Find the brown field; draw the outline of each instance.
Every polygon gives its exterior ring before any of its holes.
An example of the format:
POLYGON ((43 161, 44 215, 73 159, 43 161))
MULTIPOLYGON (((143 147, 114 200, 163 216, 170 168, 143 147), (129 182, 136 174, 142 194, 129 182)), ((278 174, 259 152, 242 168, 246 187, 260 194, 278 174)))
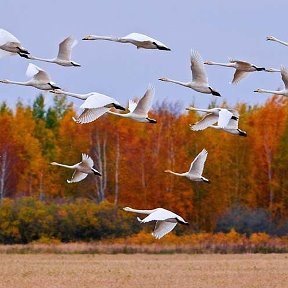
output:
POLYGON ((71 288, 98 287, 174 287, 210 287, 214 288, 221 287, 229 288, 236 287, 288 287, 288 254, 231 254, 227 255, 211 254, 198 254, 193 255, 183 254, 159 255, 133 254, 134 255, 120 254, 113 255, 93 254, 78 255, 64 254, 0 254, 0 287, 10 288, 42 287, 61 288, 67 287, 71 288))

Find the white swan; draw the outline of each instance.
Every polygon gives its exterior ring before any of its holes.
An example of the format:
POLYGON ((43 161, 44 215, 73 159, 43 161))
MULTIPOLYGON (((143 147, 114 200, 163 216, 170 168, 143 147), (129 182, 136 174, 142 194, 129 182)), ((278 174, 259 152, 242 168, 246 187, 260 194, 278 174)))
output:
POLYGON ((180 173, 174 172, 170 170, 165 170, 164 172, 173 174, 179 176, 186 177, 190 180, 195 181, 202 181, 208 183, 210 183, 210 180, 202 176, 202 174, 204 169, 204 165, 207 158, 208 152, 207 153, 206 149, 203 149, 196 157, 191 164, 188 172, 180 173))
POLYGON ((125 111, 126 109, 120 105, 120 103, 113 98, 96 92, 93 92, 85 94, 78 94, 64 91, 60 90, 55 90, 51 93, 58 94, 62 94, 85 100, 83 104, 79 107, 84 109, 80 115, 73 119, 75 122, 80 124, 89 123, 97 119, 104 114, 114 107, 114 108, 125 111))
POLYGON ((259 89, 254 90, 254 92, 259 93, 267 93, 271 94, 280 95, 288 97, 288 69, 284 67, 281 67, 281 71, 282 81, 284 82, 285 88, 286 89, 278 90, 269 90, 263 89, 257 88, 259 89))
POLYGON ((131 100, 129 100, 129 105, 128 109, 130 112, 125 114, 121 114, 110 111, 108 111, 108 113, 119 116, 132 119, 139 122, 156 123, 157 123, 157 121, 148 117, 148 113, 151 108, 154 95, 154 88, 151 86, 149 86, 144 95, 137 103, 131 100))
POLYGON ((19 40, 13 35, 7 31, 3 29, 0 29, 0 58, 1 58, 12 55, 18 55, 27 58, 26 56, 30 53, 23 47, 22 46, 19 40))
POLYGON ((49 75, 42 69, 33 64, 30 63, 26 71, 26 75, 33 78, 25 82, 23 82, 13 81, 5 79, 6 80, 0 80, 0 83, 9 84, 13 84, 27 86, 31 86, 38 89, 43 90, 60 89, 55 83, 51 81, 49 75))
MULTIPOLYGON (((235 110, 233 110, 233 118, 232 116, 228 123, 225 127, 221 127, 218 125, 210 125, 209 127, 216 129, 223 130, 227 132, 232 134, 246 137, 248 133, 238 128, 239 120, 239 113, 235 110)), ((193 124, 190 129, 194 131, 193 124)))
POLYGON ((94 168, 93 169, 94 164, 93 160, 87 155, 83 153, 82 154, 82 161, 76 164, 72 165, 66 165, 55 162, 49 163, 52 165, 59 166, 75 170, 72 176, 71 180, 67 180, 68 183, 78 182, 82 180, 87 177, 88 174, 93 174, 101 176, 101 173, 94 168))
POLYGON ((101 36, 93 35, 89 35, 83 38, 82 40, 105 40, 123 43, 129 43, 134 45, 138 48, 137 49, 141 48, 148 49, 152 49, 165 50, 170 51, 171 49, 169 48, 161 42, 143 34, 137 33, 132 33, 122 37, 101 36))
POLYGON ((158 208, 150 210, 145 210, 133 209, 129 207, 124 207, 123 210, 128 212, 132 212, 142 214, 148 214, 148 216, 141 220, 138 216, 137 218, 140 223, 145 223, 153 221, 156 221, 156 224, 154 230, 151 234, 157 239, 159 239, 174 229, 177 224, 177 223, 185 225, 189 225, 189 223, 185 221, 182 217, 170 211, 163 208, 158 208))
POLYGON ((283 45, 288 46, 288 42, 283 42, 285 41, 280 40, 273 36, 267 36, 266 39, 268 41, 272 41, 277 42, 283 45))
POLYGON ((217 121, 219 127, 223 128, 228 125, 229 122, 231 118, 233 118, 237 121, 237 117, 232 114, 236 111, 234 109, 216 108, 206 109, 202 109, 191 107, 187 108, 185 110, 206 112, 207 113, 201 120, 194 124, 190 124, 190 127, 193 127, 192 131, 197 131, 206 129, 207 128, 211 125, 216 123, 217 121))
POLYGON ((54 63, 63 66, 73 66, 77 67, 81 66, 81 65, 71 60, 71 52, 73 47, 77 44, 77 40, 75 39, 71 36, 70 36, 66 38, 59 44, 59 49, 57 57, 52 59, 47 59, 36 57, 31 55, 27 55, 26 58, 33 60, 43 61, 45 62, 54 63))
POLYGON ((261 71, 265 71, 267 70, 263 67, 258 67, 255 65, 248 62, 243 61, 239 60, 232 59, 228 62, 230 63, 221 63, 210 61, 205 61, 204 64, 209 65, 214 65, 226 67, 231 67, 236 69, 232 82, 232 84, 236 84, 240 82, 244 77, 246 77, 249 72, 261 71))
POLYGON ((191 82, 183 82, 166 78, 167 77, 162 77, 158 79, 161 81, 170 82, 183 86, 190 88, 198 92, 204 93, 207 94, 211 94, 215 96, 221 96, 219 93, 211 88, 208 83, 208 78, 205 71, 203 61, 200 55, 197 51, 191 51, 191 55, 190 60, 191 62, 192 80, 191 82))

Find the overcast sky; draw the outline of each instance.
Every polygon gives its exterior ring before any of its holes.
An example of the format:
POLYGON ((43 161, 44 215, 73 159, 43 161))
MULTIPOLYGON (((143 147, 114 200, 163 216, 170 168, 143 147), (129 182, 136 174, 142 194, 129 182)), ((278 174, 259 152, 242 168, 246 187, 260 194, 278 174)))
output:
MULTIPOLYGON (((125 106, 130 98, 138 97, 143 95, 149 83, 155 85, 155 102, 165 100, 172 103, 180 100, 183 106, 194 102, 197 107, 206 107, 215 97, 197 92, 187 88, 156 80, 162 76, 189 82, 191 76, 189 59, 190 49, 198 50, 204 59, 225 63, 229 57, 249 61, 258 66, 277 67, 288 65, 288 48, 277 43, 264 40, 269 35, 288 41, 287 18, 288 1, 282 0, 231 1, 226 0, 214 1, 203 0, 199 1, 184 0, 180 1, 149 0, 141 1, 130 0, 118 1, 106 1, 86 0, 78 1, 64 0, 36 1, 10 0, 1 2, 0 16, 2 28, 14 34, 33 55, 50 59, 57 55, 59 42, 69 35, 75 36, 79 41, 72 54, 74 61, 80 63, 82 67, 65 67, 42 62, 32 62, 48 72, 54 82, 66 90, 77 93, 86 93, 94 91, 112 96, 125 106), (172 52, 166 51, 136 49, 134 45, 116 43, 105 41, 82 41, 81 38, 87 34, 124 36, 132 32, 139 32, 159 40, 171 48, 172 52)), ((252 73, 236 86, 229 84, 235 69, 215 66, 206 66, 210 85, 224 97, 217 99, 219 105, 225 99, 231 106, 238 102, 246 102, 252 105, 264 103, 270 95, 252 93, 255 88, 276 89, 283 86, 279 73, 268 73, 262 72, 252 73)), ((0 84, 0 101, 6 101, 12 108, 20 97, 24 103, 31 104, 40 91, 34 88, 11 85, 0 84)), ((16 56, 0 59, 0 79, 27 81, 25 73, 29 60, 16 56)), ((53 95, 47 94, 47 103, 52 100, 53 95)))

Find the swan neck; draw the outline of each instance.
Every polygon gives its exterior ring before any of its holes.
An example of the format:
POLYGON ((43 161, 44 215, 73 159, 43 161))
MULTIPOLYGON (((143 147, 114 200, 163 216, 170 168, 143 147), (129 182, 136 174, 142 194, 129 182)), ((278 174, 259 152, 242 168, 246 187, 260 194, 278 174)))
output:
POLYGON ((188 87, 190 83, 188 83, 176 80, 170 79, 166 79, 162 81, 164 81, 169 82, 183 86, 188 87))
POLYGON ((234 63, 224 63, 214 62, 210 62, 209 66, 210 65, 214 65, 226 67, 234 67, 235 66, 234 63))
POLYGON ((179 173, 169 170, 165 171, 167 172, 174 175, 180 176, 184 176, 188 173, 179 173))
POLYGON ((29 59, 34 60, 45 62, 52 63, 54 62, 54 59, 48 59, 37 57, 31 55, 31 57, 29 54, 28 58, 29 56, 29 59))
POLYGON ((141 214, 150 214, 154 212, 156 210, 154 209, 150 210, 146 210, 134 209, 131 208, 130 207, 129 212, 133 212, 141 214))
POLYGON ((8 84, 14 84, 18 85, 29 86, 29 82, 24 82, 12 81, 8 80, 7 83, 8 84))
POLYGON ((63 167, 66 168, 73 169, 74 168, 73 164, 71 167, 71 165, 67 165, 55 162, 53 162, 50 164, 57 166, 63 167))
POLYGON ((93 35, 93 40, 104 40, 117 42, 121 42, 121 39, 116 37, 110 36, 101 36, 93 35))
POLYGON ((275 39, 274 41, 286 46, 288 46, 288 43, 283 41, 276 38, 275 39))
POLYGON ((88 93, 89 94, 81 94, 69 92, 63 91, 61 89, 61 94, 62 94, 76 98, 83 100, 85 100, 90 96, 92 95, 88 93))
POLYGON ((127 117, 127 116, 129 113, 126 114, 118 113, 112 111, 108 111, 109 114, 110 112, 110 114, 122 117, 127 117))

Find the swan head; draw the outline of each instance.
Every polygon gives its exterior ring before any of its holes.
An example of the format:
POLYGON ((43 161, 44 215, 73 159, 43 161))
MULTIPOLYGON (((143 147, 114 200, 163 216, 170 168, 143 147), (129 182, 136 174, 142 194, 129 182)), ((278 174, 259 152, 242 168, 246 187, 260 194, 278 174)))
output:
POLYGON ((72 66, 77 67, 81 67, 81 65, 80 64, 73 61, 70 62, 72 66))
POLYGON ((171 173, 173 171, 169 170, 166 170, 163 172, 167 173, 171 173))
POLYGON ((92 35, 88 35, 84 37, 83 36, 82 40, 95 40, 95 37, 92 35))
POLYGON ((1 80, 0 79, 0 83, 3 83, 8 84, 9 82, 9 80, 5 79, 1 80))
POLYGON ((129 207, 124 207, 123 210, 126 211, 131 212, 133 209, 129 207))
POLYGON ((55 162, 51 162, 50 165, 57 165, 57 163, 55 162))
POLYGON ((258 88, 252 92, 258 93, 262 93, 263 90, 259 88, 258 88))
POLYGON ((167 81, 168 79, 166 77, 162 77, 157 80, 163 81, 167 81))
POLYGON ((268 41, 276 41, 276 38, 272 36, 267 36, 266 39, 268 41))
POLYGON ((213 65, 213 62, 211 61, 204 61, 204 64, 209 65, 213 65))

